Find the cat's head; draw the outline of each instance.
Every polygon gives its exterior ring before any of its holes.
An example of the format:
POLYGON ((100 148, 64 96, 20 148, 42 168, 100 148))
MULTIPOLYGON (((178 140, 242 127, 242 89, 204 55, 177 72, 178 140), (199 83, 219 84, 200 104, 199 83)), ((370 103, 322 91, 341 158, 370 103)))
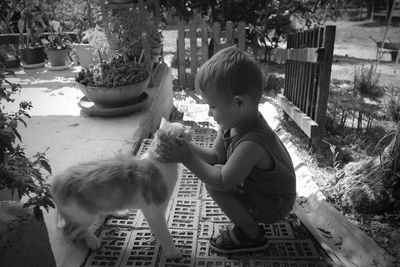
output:
POLYGON ((156 133, 157 138, 161 140, 165 139, 163 138, 176 137, 182 138, 187 142, 192 140, 193 136, 193 132, 191 127, 190 126, 186 126, 180 123, 176 122, 170 122, 163 117, 162 116, 159 128, 159 129, 156 133))

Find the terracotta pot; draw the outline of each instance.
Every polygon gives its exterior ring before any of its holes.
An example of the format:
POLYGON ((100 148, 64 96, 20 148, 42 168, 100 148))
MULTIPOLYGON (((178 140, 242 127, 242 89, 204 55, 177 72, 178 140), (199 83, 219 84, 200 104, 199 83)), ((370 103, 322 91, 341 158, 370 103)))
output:
POLYGON ((21 59, 23 63, 27 65, 31 65, 43 63, 45 62, 45 55, 44 48, 42 47, 38 47, 36 48, 24 48, 20 49, 21 55, 21 59))
POLYGON ((59 66, 64 66, 68 64, 69 58, 69 50, 67 49, 63 49, 59 50, 47 50, 46 52, 50 65, 50 66, 54 67, 59 66))
POLYGON ((95 104, 105 108, 110 107, 120 107, 128 104, 143 94, 148 85, 150 80, 150 76, 147 71, 148 75, 147 79, 139 83, 117 87, 99 87, 85 86, 79 83, 77 85, 87 98, 94 102, 95 104))

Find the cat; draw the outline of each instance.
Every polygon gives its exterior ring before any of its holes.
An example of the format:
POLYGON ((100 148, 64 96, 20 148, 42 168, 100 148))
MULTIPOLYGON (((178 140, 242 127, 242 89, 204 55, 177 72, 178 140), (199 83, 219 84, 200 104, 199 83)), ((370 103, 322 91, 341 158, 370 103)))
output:
POLYGON ((162 138, 181 137, 190 142, 193 133, 190 127, 176 122, 170 122, 163 118, 147 151, 141 156, 124 156, 120 155, 113 158, 82 163, 71 167, 59 174, 52 177, 51 182, 51 194, 57 207, 60 221, 59 227, 63 228, 64 233, 74 240, 82 239, 91 250, 97 250, 100 246, 98 238, 87 229, 99 215, 105 215, 125 210, 140 209, 148 222, 150 228, 161 244, 168 259, 181 259, 181 251, 175 247, 165 220, 165 211, 176 183, 178 172, 178 164, 162 161, 157 152, 157 148, 162 138))

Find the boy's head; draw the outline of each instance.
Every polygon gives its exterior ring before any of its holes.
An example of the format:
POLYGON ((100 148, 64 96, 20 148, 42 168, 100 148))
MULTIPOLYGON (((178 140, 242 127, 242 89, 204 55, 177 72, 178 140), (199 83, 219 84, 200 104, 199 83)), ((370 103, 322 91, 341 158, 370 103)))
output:
POLYGON ((253 58, 252 58, 246 53, 235 47, 228 47, 218 52, 203 64, 196 75, 195 82, 196 89, 205 94, 211 91, 225 97, 233 97, 237 95, 249 95, 257 103, 260 101, 263 87, 263 75, 260 68, 253 58))

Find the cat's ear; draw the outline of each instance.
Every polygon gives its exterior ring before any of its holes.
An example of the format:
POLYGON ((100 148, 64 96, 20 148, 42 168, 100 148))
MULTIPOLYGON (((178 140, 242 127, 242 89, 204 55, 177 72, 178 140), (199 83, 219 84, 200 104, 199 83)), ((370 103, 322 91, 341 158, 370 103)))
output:
POLYGON ((165 125, 169 122, 163 117, 162 116, 159 128, 161 129, 165 128, 165 125))

